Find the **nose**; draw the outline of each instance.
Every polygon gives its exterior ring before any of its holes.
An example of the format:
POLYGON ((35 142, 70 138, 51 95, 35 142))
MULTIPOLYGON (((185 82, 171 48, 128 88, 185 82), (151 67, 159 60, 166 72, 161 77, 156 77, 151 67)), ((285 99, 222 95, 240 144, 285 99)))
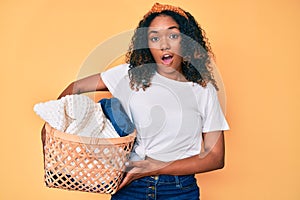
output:
POLYGON ((168 39, 167 41, 167 37, 166 39, 165 37, 161 39, 160 44, 160 48, 162 51, 169 50, 170 49, 170 45, 168 39))

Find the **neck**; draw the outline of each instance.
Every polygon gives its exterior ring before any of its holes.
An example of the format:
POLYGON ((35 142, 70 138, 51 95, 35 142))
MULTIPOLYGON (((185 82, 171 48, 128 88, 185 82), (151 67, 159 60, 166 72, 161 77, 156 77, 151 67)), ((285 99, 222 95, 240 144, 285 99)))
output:
POLYGON ((188 81, 182 73, 182 72, 177 71, 177 70, 170 72, 168 72, 157 70, 158 73, 163 76, 169 79, 176 80, 174 81, 186 82, 188 81))

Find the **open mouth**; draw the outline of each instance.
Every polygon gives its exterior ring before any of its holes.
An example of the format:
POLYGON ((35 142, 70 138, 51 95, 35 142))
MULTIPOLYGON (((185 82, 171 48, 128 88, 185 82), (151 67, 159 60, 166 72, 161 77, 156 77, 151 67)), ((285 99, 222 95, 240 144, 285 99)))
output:
POLYGON ((166 54, 162 56, 162 61, 164 65, 168 65, 171 64, 172 60, 173 60, 173 56, 170 54, 166 54))

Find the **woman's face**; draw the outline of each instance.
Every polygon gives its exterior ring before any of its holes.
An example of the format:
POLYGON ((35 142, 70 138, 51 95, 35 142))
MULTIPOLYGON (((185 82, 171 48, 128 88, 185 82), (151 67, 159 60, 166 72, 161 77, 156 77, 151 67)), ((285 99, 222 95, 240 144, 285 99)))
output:
POLYGON ((175 20, 171 17, 166 15, 161 15, 154 18, 149 27, 148 32, 148 44, 151 53, 157 65, 157 70, 159 74, 165 75, 169 75, 177 73, 182 71, 181 68, 182 59, 181 54, 181 46, 180 44, 181 40, 181 36, 179 26, 175 20))

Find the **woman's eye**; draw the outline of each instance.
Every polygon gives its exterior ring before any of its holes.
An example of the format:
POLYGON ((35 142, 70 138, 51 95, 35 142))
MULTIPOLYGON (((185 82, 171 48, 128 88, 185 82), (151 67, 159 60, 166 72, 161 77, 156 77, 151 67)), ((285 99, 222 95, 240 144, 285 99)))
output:
POLYGON ((153 37, 152 37, 149 39, 153 42, 155 42, 159 41, 159 37, 155 36, 153 37))
POLYGON ((179 38, 179 34, 170 34, 169 38, 172 39, 178 39, 179 38))

